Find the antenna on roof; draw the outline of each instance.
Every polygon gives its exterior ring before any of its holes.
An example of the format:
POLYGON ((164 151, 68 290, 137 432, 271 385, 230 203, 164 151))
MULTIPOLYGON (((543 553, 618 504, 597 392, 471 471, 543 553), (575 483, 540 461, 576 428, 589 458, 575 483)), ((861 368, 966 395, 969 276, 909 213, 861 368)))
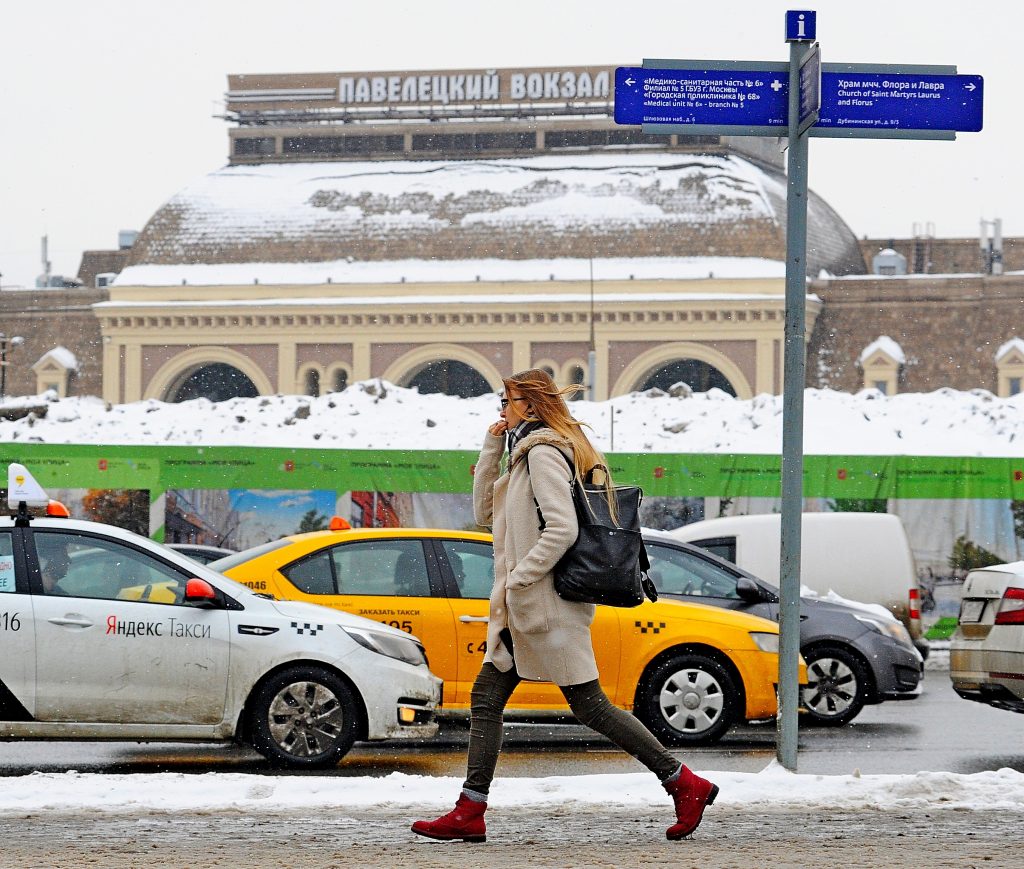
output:
POLYGON ((981 219, 980 245, 985 267, 985 273, 992 275, 1001 275, 1003 271, 1003 253, 1002 220, 998 218, 991 220, 981 219), (989 226, 993 232, 989 237, 989 226))
POLYGON ((590 340, 588 355, 588 383, 586 393, 588 401, 596 401, 596 350, 594 316, 594 288, 593 265, 593 255, 589 259, 590 291, 590 314, 589 318, 590 340))
POLYGON ((43 272, 41 279, 42 283, 40 285, 43 287, 49 287, 52 268, 52 264, 48 257, 48 236, 44 235, 41 239, 41 257, 43 272))

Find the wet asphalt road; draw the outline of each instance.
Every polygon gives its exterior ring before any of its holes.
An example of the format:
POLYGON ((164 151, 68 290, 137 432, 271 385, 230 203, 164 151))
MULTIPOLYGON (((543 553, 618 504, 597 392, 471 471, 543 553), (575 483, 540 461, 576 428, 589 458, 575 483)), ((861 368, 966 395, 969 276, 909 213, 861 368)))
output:
MULTIPOLYGON (((921 698, 908 702, 892 702, 866 708, 854 722, 842 728, 809 728, 801 730, 797 772, 816 774, 896 774, 935 771, 970 773, 1006 768, 1024 772, 1024 716, 961 700, 951 691, 947 671, 928 670, 921 698)), ((24 775, 34 771, 57 772, 67 771, 116 773, 187 772, 235 772, 281 774, 269 769, 256 754, 240 747, 178 744, 0 742, 0 775, 24 775)), ((498 775, 532 777, 641 771, 640 765, 603 739, 576 725, 508 725, 498 775)), ((438 739, 416 744, 360 744, 337 766, 337 775, 386 775, 394 770, 415 775, 460 776, 464 774, 466 730, 458 725, 446 725, 438 739)), ((716 746, 673 750, 676 755, 698 770, 759 772, 775 757, 775 724, 737 726, 716 746)))

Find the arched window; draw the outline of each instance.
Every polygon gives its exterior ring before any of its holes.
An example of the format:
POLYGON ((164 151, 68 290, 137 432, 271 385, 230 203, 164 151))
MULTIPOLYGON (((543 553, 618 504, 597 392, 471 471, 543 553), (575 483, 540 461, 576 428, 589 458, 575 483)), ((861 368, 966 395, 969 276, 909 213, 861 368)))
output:
POLYGON ((247 375, 230 365, 223 363, 213 363, 197 368, 188 375, 174 391, 169 401, 180 402, 202 397, 214 402, 219 402, 238 397, 246 398, 255 397, 260 393, 247 375))
POLYGON ((681 382, 686 383, 694 392, 706 392, 713 388, 717 388, 733 396, 737 395, 735 389, 722 372, 708 363, 694 359, 680 359, 663 365, 648 375, 639 388, 640 391, 657 388, 667 392, 674 384, 681 382))
POLYGON ((319 397, 321 386, 321 376, 319 370, 315 368, 310 368, 305 373, 303 380, 303 388, 304 394, 314 397, 319 397))
POLYGON ((331 372, 330 380, 331 390, 335 392, 342 392, 348 387, 349 373, 345 367, 337 366, 331 372))
POLYGON ((441 393, 463 397, 476 397, 494 392, 484 377, 472 367, 462 362, 448 359, 429 363, 420 369, 406 384, 410 388, 417 388, 421 394, 441 393))
POLYGON ((549 374, 552 378, 556 380, 558 379, 557 368, 556 364, 549 359, 541 359, 535 361, 532 367, 542 370, 549 374))
MULTIPOLYGON (((586 370, 584 366, 578 362, 567 364, 565 377, 566 385, 572 385, 585 386, 586 380, 586 370)), ((586 397, 586 390, 582 388, 565 397, 571 401, 579 400, 586 397)))

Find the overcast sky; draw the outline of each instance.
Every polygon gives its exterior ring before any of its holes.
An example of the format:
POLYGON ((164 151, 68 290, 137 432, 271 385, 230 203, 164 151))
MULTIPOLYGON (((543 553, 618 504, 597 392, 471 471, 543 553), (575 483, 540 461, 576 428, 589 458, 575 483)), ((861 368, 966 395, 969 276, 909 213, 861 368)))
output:
POLYGON ((0 51, 3 159, 0 163, 0 278, 3 285, 31 285, 41 270, 40 239, 46 233, 54 274, 76 274, 83 249, 115 248, 119 229, 140 229, 161 204, 190 181, 227 163, 227 124, 220 118, 228 73, 312 72, 591 65, 639 65, 644 58, 786 60, 782 15, 787 8, 816 8, 824 61, 954 64, 960 73, 985 77, 985 127, 981 133, 963 133, 956 142, 910 142, 810 140, 810 185, 841 213, 858 236, 907 237, 930 222, 937 236, 977 236, 980 219, 1002 218, 1004 235, 1024 235, 1022 150, 1021 60, 1024 5, 1003 0, 972 4, 957 0, 867 0, 803 4, 764 0, 700 3, 689 0, 517 0, 516 4, 459 0, 354 3, 350 0, 294 0, 286 4, 264 0, 179 0, 174 4, 137 0, 37 0, 5 6, 0 51))

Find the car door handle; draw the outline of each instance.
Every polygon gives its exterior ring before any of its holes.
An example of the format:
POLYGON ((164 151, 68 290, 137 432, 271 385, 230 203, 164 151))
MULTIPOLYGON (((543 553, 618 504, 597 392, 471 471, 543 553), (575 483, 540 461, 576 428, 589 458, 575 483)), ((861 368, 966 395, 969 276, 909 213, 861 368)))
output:
POLYGON ((48 619, 49 622, 56 625, 66 626, 89 627, 93 625, 93 622, 83 617, 77 617, 67 616, 65 617, 56 617, 48 619))
POLYGON ((459 617, 459 621, 465 623, 485 623, 489 622, 489 616, 477 616, 463 615, 459 617))

